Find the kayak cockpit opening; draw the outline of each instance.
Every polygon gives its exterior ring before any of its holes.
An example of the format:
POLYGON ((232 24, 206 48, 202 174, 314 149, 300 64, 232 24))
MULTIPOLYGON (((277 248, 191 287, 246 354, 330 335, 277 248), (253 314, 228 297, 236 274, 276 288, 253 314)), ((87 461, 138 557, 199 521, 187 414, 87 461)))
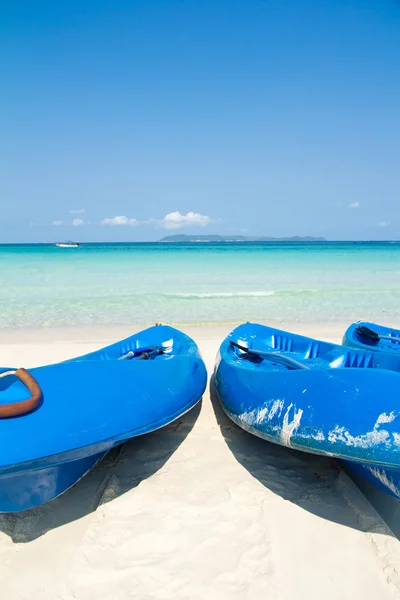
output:
POLYGON ((132 349, 125 353, 120 356, 117 360, 129 360, 133 359, 142 360, 146 360, 153 359, 158 356, 165 354, 171 354, 173 346, 173 341, 172 339, 162 343, 161 345, 154 345, 141 347, 134 349, 132 349))
POLYGON ((289 343, 288 337, 273 334, 272 338, 261 339, 256 349, 252 347, 254 341, 242 340, 234 341, 230 339, 229 350, 238 359, 258 365, 264 362, 274 369, 280 366, 291 370, 302 369, 307 369, 370 368, 376 368, 374 353, 355 350, 343 347, 343 351, 339 354, 337 348, 332 344, 316 340, 305 340, 299 336, 299 340, 294 337, 289 343))

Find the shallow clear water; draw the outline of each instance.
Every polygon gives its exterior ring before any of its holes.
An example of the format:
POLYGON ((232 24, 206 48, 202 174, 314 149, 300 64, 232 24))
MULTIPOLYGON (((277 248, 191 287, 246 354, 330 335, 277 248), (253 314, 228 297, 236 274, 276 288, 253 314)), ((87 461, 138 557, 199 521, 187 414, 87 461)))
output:
POLYGON ((48 326, 119 325, 158 321, 173 323, 203 323, 257 321, 349 322, 360 319, 376 321, 389 319, 398 320, 400 316, 400 243, 235 243, 210 243, 187 244, 140 243, 134 244, 93 244, 75 248, 58 248, 54 246, 0 246, 0 327, 7 328, 48 326))

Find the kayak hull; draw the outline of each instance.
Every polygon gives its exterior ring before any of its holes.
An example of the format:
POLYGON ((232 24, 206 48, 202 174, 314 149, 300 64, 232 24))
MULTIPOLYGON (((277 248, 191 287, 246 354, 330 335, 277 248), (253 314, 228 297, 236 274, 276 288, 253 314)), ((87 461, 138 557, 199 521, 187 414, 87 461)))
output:
POLYGON ((400 361, 396 357, 355 350, 259 325, 249 323, 234 330, 222 344, 217 359, 214 380, 222 406, 229 417, 238 425, 249 432, 271 442, 305 452, 336 458, 355 468, 366 478, 375 480, 386 492, 399 498, 397 476, 400 465, 400 427, 399 408, 400 361), (275 352, 301 362, 308 368, 293 370, 267 360, 253 361, 231 347, 231 340, 262 351, 275 352))
MULTIPOLYGON (((0 420, 0 437, 2 444, 0 451, 0 512, 17 512, 37 507, 57 497, 76 483, 98 463, 110 449, 118 446, 130 438, 154 431, 180 417, 192 408, 202 397, 207 379, 205 366, 196 344, 187 336, 172 327, 157 326, 91 354, 58 364, 29 370, 42 389, 42 403, 29 414, 0 420), (156 346, 162 344, 166 351, 148 360, 117 360, 122 356, 143 347, 156 346)), ((6 403, 22 401, 28 392, 20 382, 13 377, 0 378, 0 400, 6 403)))
POLYGON ((32 470, 5 474, 0 477, 0 512, 4 513, 19 512, 23 510, 33 509, 54 499, 73 486, 93 468, 103 457, 105 453, 101 453, 81 459, 32 470))

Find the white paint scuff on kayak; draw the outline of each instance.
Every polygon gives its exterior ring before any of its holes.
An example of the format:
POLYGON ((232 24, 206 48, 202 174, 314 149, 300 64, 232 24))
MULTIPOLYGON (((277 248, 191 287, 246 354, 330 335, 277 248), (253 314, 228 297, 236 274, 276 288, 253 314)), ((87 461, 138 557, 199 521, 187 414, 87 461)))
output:
POLYGON ((288 407, 284 416, 280 439, 281 443, 286 446, 291 447, 291 438, 294 433, 299 426, 303 412, 302 408, 297 410, 294 407, 294 413, 292 421, 289 422, 289 414, 293 406, 292 402, 288 407))
POLYGON ((284 406, 284 400, 274 400, 274 401, 269 411, 268 416, 268 420, 271 421, 274 416, 279 412, 278 417, 280 417, 284 406))
POLYGON ((393 411, 388 414, 383 412, 377 419, 372 430, 360 435, 354 436, 342 426, 336 425, 328 434, 328 440, 332 443, 343 442, 348 446, 352 446, 362 448, 370 448, 377 445, 384 444, 387 446, 391 446, 391 435, 395 446, 400 446, 400 435, 397 433, 390 434, 386 429, 380 429, 380 425, 393 422, 397 415, 394 411, 393 411))
POLYGON ((375 427, 383 423, 389 423, 393 421, 395 419, 396 415, 394 411, 392 411, 388 414, 386 413, 382 413, 378 418, 375 424, 375 427))
POLYGON ((365 466, 365 468, 369 470, 373 476, 377 478, 381 483, 391 491, 398 497, 400 497, 400 490, 394 483, 391 479, 389 479, 385 471, 374 467, 365 466))
POLYGON ((283 399, 277 399, 270 402, 262 407, 253 410, 248 412, 244 412, 238 416, 241 421, 251 426, 261 425, 260 424, 267 419, 271 421, 276 414, 280 418, 283 409, 285 400, 283 399))
MULTIPOLYGON (((275 399, 262 407, 251 411, 245 412, 238 416, 241 422, 251 427, 256 428, 263 423, 269 422, 274 419, 280 419, 283 410, 285 406, 285 399, 275 399)), ((291 445, 291 438, 300 425, 303 410, 294 408, 293 418, 290 421, 290 414, 293 408, 292 402, 287 408, 283 418, 283 422, 281 428, 279 423, 272 423, 267 427, 271 432, 274 431, 279 435, 281 444, 290 447, 291 445)), ((320 441, 324 439, 323 432, 318 432, 314 438, 320 441)))

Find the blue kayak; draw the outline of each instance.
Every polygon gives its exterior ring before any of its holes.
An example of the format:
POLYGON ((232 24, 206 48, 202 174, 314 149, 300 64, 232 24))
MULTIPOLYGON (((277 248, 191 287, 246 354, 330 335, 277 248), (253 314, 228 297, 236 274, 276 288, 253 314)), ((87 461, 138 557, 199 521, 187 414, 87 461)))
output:
POLYGON ((359 350, 317 340, 261 325, 248 323, 237 327, 222 343, 215 368, 215 384, 223 407, 228 416, 242 428, 266 440, 306 452, 338 458, 349 467, 400 499, 400 356, 359 350))
POLYGON ((400 355, 400 330, 398 330, 373 323, 360 321, 351 325, 346 331, 343 338, 343 344, 351 347, 388 353, 394 353, 400 355))
POLYGON ((155 326, 98 351, 58 364, 30 369, 29 373, 21 369, 6 375, 9 369, 0 369, 0 512, 16 512, 32 508, 50 501, 72 486, 97 464, 106 452, 130 438, 153 431, 175 420, 193 407, 201 398, 206 386, 207 376, 205 366, 197 346, 191 338, 170 326, 155 326))

